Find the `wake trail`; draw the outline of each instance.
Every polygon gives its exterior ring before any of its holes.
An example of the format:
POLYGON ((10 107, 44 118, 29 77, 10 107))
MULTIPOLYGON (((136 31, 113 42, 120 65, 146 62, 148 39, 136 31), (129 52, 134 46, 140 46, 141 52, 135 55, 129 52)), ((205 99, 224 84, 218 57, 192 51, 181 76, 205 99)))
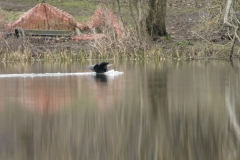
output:
MULTIPOLYGON (((96 75, 96 73, 94 72, 78 72, 74 73, 31 73, 15 74, 0 74, 0 78, 11 78, 20 77, 25 78, 32 77, 30 78, 41 77, 55 77, 72 76, 81 76, 92 75, 96 75)), ((115 76, 123 74, 123 72, 116 71, 112 70, 109 71, 104 73, 102 73, 102 75, 111 76, 115 76)))

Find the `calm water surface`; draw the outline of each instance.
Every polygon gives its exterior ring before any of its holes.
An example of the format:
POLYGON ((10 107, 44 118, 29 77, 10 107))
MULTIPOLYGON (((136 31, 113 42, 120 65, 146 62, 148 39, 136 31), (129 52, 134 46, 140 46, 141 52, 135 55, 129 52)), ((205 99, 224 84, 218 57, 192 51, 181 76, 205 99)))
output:
MULTIPOLYGON (((0 160, 79 160, 196 160, 240 160, 240 96, 240 61, 228 62, 230 61, 205 61, 173 62, 169 61, 157 62, 133 62, 109 61, 114 64, 111 68, 125 73, 117 76, 99 76, 91 75, 69 76, 21 77, 0 78, 0 160)), ((47 73, 66 73, 87 72, 83 67, 95 63, 95 60, 86 62, 64 63, 42 63, 38 62, 32 63, 0 63, 0 74, 47 73)))

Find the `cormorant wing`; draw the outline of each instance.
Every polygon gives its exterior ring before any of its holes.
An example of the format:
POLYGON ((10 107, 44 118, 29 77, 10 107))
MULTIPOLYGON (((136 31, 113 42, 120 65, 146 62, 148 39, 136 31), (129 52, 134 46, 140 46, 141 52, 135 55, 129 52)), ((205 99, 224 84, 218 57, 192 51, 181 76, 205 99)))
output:
POLYGON ((104 69, 105 72, 108 71, 107 67, 109 63, 105 62, 103 62, 99 64, 99 68, 104 69))
POLYGON ((93 65, 85 67, 85 69, 89 69, 93 71, 94 71, 94 66, 96 65, 93 65))

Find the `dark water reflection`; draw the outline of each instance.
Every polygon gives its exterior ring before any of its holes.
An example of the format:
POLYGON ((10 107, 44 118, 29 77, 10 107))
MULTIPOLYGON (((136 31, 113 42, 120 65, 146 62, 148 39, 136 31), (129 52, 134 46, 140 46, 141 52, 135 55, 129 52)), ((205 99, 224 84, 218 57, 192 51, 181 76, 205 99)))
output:
MULTIPOLYGON (((177 159, 188 160, 208 159, 215 160, 240 160, 240 129, 239 125, 240 117, 239 101, 240 81, 239 75, 240 61, 232 63, 225 61, 159 62, 125 62, 115 61, 114 70, 123 71, 123 75, 112 77, 101 75, 96 76, 92 75, 78 76, 46 77, 25 78, 21 77, 15 78, 0 78, 0 159, 6 160, 10 159, 19 160, 26 159, 35 160, 55 159, 64 160, 68 159, 111 160, 139 160, 143 159, 150 160, 173 160, 177 159)), ((71 72, 84 72, 83 67, 95 62, 77 63, 70 64, 64 63, 0 64, 0 74, 20 73, 71 72)))

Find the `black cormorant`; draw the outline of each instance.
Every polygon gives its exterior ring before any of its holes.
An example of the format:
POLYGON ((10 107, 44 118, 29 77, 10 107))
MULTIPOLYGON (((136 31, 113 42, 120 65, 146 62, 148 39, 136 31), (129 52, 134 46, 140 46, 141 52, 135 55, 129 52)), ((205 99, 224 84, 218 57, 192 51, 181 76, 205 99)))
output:
POLYGON ((89 69, 97 73, 103 73, 108 71, 107 67, 113 64, 109 64, 108 62, 102 62, 102 63, 94 65, 92 65, 85 68, 88 69, 89 69))

